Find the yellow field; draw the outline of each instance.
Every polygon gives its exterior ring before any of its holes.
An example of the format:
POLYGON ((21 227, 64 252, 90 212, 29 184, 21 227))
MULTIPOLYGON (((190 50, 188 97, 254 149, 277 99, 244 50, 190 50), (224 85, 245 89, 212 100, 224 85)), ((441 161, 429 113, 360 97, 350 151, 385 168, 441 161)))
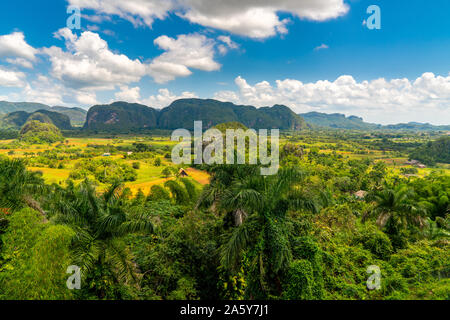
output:
MULTIPOLYGON (((152 186, 161 184, 173 178, 162 178, 162 172, 165 166, 171 166, 172 164, 161 157, 162 162, 161 166, 153 166, 153 159, 135 160, 125 159, 120 155, 114 155, 109 159, 119 160, 130 165, 136 162, 140 163, 140 168, 136 170, 138 175, 136 181, 126 183, 125 186, 131 189, 134 194, 141 190, 146 194, 148 194, 152 186)), ((88 144, 95 145, 106 145, 110 144, 115 146, 122 145, 131 144, 135 142, 143 142, 155 145, 172 145, 175 143, 166 138, 154 138, 151 140, 137 138, 133 139, 113 139, 69 138, 65 140, 64 145, 69 147, 82 148, 86 148, 88 144)), ((46 183, 50 184, 54 183, 64 185, 75 165, 80 159, 74 160, 64 160, 64 169, 31 166, 27 168, 32 171, 41 172, 46 183)), ((7 155, 13 158, 25 158, 27 153, 32 153, 36 154, 47 150, 51 150, 55 148, 57 144, 49 145, 30 145, 25 148, 13 148, 14 154, 8 155, 11 149, 1 149, 1 145, 11 144, 14 140, 4 140, 0 142, 0 154, 7 155)), ((187 167, 186 171, 190 177, 201 185, 209 184, 209 175, 204 172, 187 167)), ((106 187, 106 185, 101 184, 98 186, 100 190, 106 187)), ((94 157, 98 159, 103 157, 94 157)))

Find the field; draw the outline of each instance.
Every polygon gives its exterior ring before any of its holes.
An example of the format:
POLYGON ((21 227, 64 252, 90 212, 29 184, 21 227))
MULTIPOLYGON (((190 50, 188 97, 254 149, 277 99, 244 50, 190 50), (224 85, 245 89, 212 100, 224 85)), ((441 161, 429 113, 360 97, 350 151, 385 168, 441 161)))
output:
MULTIPOLYGON (((137 176, 135 180, 126 182, 125 185, 135 194, 140 190, 145 194, 149 194, 151 186, 161 184, 174 178, 162 175, 165 167, 175 167, 167 155, 175 144, 167 137, 126 137, 121 138, 67 138, 63 144, 57 143, 50 145, 37 145, 15 144, 14 140, 6 140, 0 141, 0 154, 6 155, 11 158, 23 158, 29 161, 28 170, 42 172, 45 182, 49 184, 55 183, 63 186, 81 158, 85 158, 87 152, 89 160, 108 159, 131 166, 138 163, 137 176), (130 159, 125 151, 119 150, 133 150, 132 146, 140 143, 144 145, 150 145, 156 149, 137 159, 130 159), (48 158, 51 162, 41 161, 36 161, 36 156, 48 158), (156 166, 154 162, 156 158, 161 159, 161 163, 156 166), (74 153, 82 156, 74 157, 74 153)), ((301 147, 305 153, 314 152, 326 155, 337 155, 341 160, 362 159, 369 159, 384 162, 391 173, 400 175, 402 168, 412 168, 412 166, 405 164, 408 160, 408 154, 401 147, 399 151, 376 147, 380 139, 366 137, 362 139, 357 135, 348 135, 341 139, 326 133, 321 134, 285 135, 281 140, 281 150, 285 144, 290 143, 301 147)), ((187 174, 200 185, 206 185, 209 181, 209 174, 193 168, 186 168, 187 174)), ((414 176, 424 177, 436 169, 449 174, 450 168, 449 164, 438 164, 433 168, 419 168, 414 176)), ((405 143, 420 142, 424 140, 406 135, 400 138, 392 139, 393 143, 401 146, 405 143)), ((107 185, 98 181, 98 186, 100 190, 107 185)))
MULTIPOLYGON (((67 138, 63 145, 65 147, 61 150, 61 144, 56 143, 51 145, 25 145, 18 147, 11 147, 12 140, 6 140, 0 141, 0 154, 6 155, 11 158, 26 159, 30 160, 34 157, 49 152, 56 152, 61 156, 73 150, 84 152, 94 146, 102 151, 92 155, 89 159, 93 160, 98 159, 109 159, 130 165, 134 163, 139 163, 139 169, 136 169, 137 177, 134 181, 124 183, 126 188, 127 187, 135 194, 140 190, 146 194, 150 193, 150 188, 154 185, 162 184, 174 177, 163 177, 162 173, 165 167, 172 166, 170 160, 160 157, 161 161, 161 165, 154 165, 154 159, 161 155, 157 152, 150 154, 148 158, 136 160, 128 159, 124 159, 126 152, 111 153, 111 155, 105 156, 103 152, 103 148, 109 153, 109 147, 128 147, 135 143, 149 142, 148 139, 136 138, 115 139, 97 138, 67 138)), ((41 172, 46 183, 50 184, 55 183, 64 186, 66 181, 70 176, 71 171, 74 170, 79 158, 69 159, 65 158, 52 164, 37 164, 30 163, 28 169, 32 171, 37 171, 41 172), (61 163, 64 167, 59 167, 61 163)), ((188 175, 200 185, 206 185, 209 181, 209 175, 193 168, 185 168, 188 175)), ((175 144, 166 137, 157 137, 151 139, 151 145, 169 148, 175 144)), ((100 191, 107 184, 98 183, 100 191)))

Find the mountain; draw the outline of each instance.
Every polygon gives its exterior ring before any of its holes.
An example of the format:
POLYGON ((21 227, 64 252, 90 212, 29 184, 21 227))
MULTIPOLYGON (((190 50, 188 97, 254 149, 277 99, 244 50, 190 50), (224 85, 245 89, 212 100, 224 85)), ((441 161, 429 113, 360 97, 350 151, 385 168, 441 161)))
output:
POLYGON ((171 130, 179 128, 193 129, 194 121, 202 120, 204 129, 210 128, 218 124, 226 122, 239 122, 247 127, 255 129, 267 129, 296 130, 307 128, 307 126, 303 119, 286 106, 276 105, 272 107, 256 108, 252 106, 242 106, 210 99, 205 100, 201 99, 181 99, 174 102, 168 107, 161 110, 158 121, 158 125, 160 129, 167 129, 171 130))
POLYGON ((194 121, 202 120, 204 129, 207 129, 224 122, 240 122, 249 128, 262 129, 278 128, 284 130, 298 130, 308 127, 303 119, 291 111, 288 107, 277 105, 271 108, 267 107, 258 109, 251 106, 238 106, 231 103, 227 103, 214 100, 190 99, 182 99, 173 102, 170 106, 161 110, 157 110, 143 105, 123 102, 116 102, 110 105, 98 105, 91 108, 88 113, 84 129, 93 130, 118 130, 122 131, 132 129, 155 129, 172 130, 180 128, 194 129, 194 121))
POLYGON ((309 113, 300 114, 305 120, 308 123, 316 126, 334 128, 354 130, 370 130, 377 129, 381 127, 381 125, 373 124, 364 122, 362 118, 354 116, 347 117, 343 114, 336 113, 332 114, 321 113, 317 112, 311 112, 309 113))
POLYGON ((65 130, 71 130, 72 128, 71 123, 69 117, 63 114, 42 109, 43 110, 38 110, 32 113, 30 113, 23 111, 18 111, 10 113, 0 118, 0 127, 7 129, 14 129, 18 130, 26 123, 30 121, 35 120, 44 123, 51 124, 55 125, 58 129, 65 130))
POLYGON ((429 142, 419 147, 411 152, 409 156, 410 159, 418 160, 428 165, 432 166, 438 163, 450 163, 450 136, 444 136, 435 141, 429 142))
POLYGON ((450 125, 442 126, 435 126, 427 123, 425 124, 414 122, 403 124, 387 125, 383 125, 364 122, 362 118, 355 116, 351 116, 347 117, 343 114, 336 113, 330 114, 315 112, 309 112, 311 113, 298 114, 303 117, 307 123, 315 126, 341 129, 358 130, 400 130, 423 131, 450 131, 450 125))
POLYGON ((84 124, 86 117, 87 111, 83 109, 79 108, 70 108, 57 106, 53 107, 43 104, 38 103, 20 102, 12 102, 0 101, 0 115, 10 114, 8 113, 23 111, 28 113, 32 113, 39 110, 44 110, 56 112, 66 115, 69 117, 72 124, 84 124))
POLYGON ((124 131, 132 129, 157 129, 158 111, 152 108, 142 105, 123 102, 116 102, 109 105, 96 105, 89 109, 84 126, 84 129, 93 130, 111 130, 124 131))
POLYGON ((34 112, 38 110, 49 110, 52 108, 48 106, 43 104, 38 103, 20 102, 12 102, 0 101, 0 114, 7 114, 13 112, 20 111, 24 111, 30 113, 34 112))
POLYGON ((383 126, 383 128, 393 130, 405 130, 424 131, 450 131, 450 125, 435 126, 428 123, 423 123, 411 122, 409 123, 390 125, 383 126))
POLYGON ((81 108, 73 107, 75 108, 70 108, 58 106, 51 107, 51 111, 57 112, 61 114, 63 114, 69 117, 72 124, 73 125, 82 125, 85 123, 87 114, 87 110, 81 108))

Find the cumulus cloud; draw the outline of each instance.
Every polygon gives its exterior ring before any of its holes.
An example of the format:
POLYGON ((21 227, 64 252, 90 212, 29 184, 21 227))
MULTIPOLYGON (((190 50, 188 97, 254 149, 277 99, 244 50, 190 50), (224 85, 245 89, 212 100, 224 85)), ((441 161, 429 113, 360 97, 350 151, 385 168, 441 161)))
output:
POLYGON ((24 73, 12 70, 9 70, 5 68, 1 67, 0 68, 0 86, 7 87, 23 87, 25 84, 25 80, 26 76, 24 73))
POLYGON ((134 103, 138 103, 140 100, 140 88, 138 87, 130 88, 127 86, 122 86, 121 88, 120 86, 120 91, 115 93, 115 100, 125 101, 127 102, 134 103))
POLYGON ((217 39, 222 43, 218 45, 218 49, 221 54, 224 55, 230 50, 237 49, 239 48, 238 44, 233 41, 229 36, 219 36, 217 39))
POLYGON ((81 105, 93 105, 98 103, 97 101, 95 92, 82 90, 76 90, 68 88, 59 82, 42 74, 38 74, 35 79, 30 82, 24 82, 22 86, 21 85, 22 90, 10 93, 6 96, 4 96, 2 100, 15 101, 25 101, 43 103, 52 106, 56 105, 75 106, 79 107, 81 105))
POLYGON ((56 78, 63 82, 67 87, 81 89, 86 88, 107 90, 112 89, 117 85, 122 85, 139 81, 146 73, 147 66, 138 60, 132 60, 125 55, 113 53, 109 48, 107 42, 100 38, 99 34, 88 31, 82 33, 79 37, 67 28, 59 30, 55 35, 58 38, 64 39, 66 43, 66 52, 60 48, 55 46, 43 49, 43 52, 48 55, 51 62, 51 74, 56 78))
POLYGON ((142 101, 143 104, 156 108, 163 108, 169 105, 174 101, 180 99, 194 98, 198 98, 198 97, 195 93, 191 92, 184 92, 180 95, 176 95, 172 93, 167 89, 160 89, 158 94, 157 95, 153 95, 142 101))
POLYGON ((324 112, 337 112, 362 116, 369 121, 384 123, 392 123, 414 121, 439 123, 446 124, 450 123, 450 76, 437 76, 432 73, 426 73, 412 81, 404 78, 388 80, 382 78, 369 81, 357 82, 352 76, 344 75, 332 82, 327 80, 321 80, 314 83, 304 83, 298 80, 292 79, 279 80, 273 85, 266 81, 251 85, 241 77, 236 78, 237 91, 220 91, 215 94, 215 98, 224 101, 230 101, 240 104, 248 104, 260 107, 276 104, 284 104, 290 107, 297 113, 313 111, 324 112))
POLYGON ((7 62, 11 64, 12 64, 23 67, 24 68, 31 69, 33 68, 33 64, 30 61, 23 58, 7 58, 6 61, 7 62))
POLYGON ((278 14, 283 11, 304 19, 319 21, 340 17, 348 12, 348 7, 343 0, 229 0, 225 1, 221 0, 130 0, 126 1, 116 0, 69 0, 69 3, 84 8, 92 9, 101 14, 117 15, 132 22, 136 26, 145 25, 150 27, 155 19, 164 19, 172 12, 192 22, 207 27, 218 29, 253 38, 264 38, 287 32, 288 19, 281 20, 278 14))
POLYGON ((177 77, 185 77, 192 74, 190 68, 205 71, 215 71, 220 69, 221 65, 214 60, 214 50, 215 42, 203 35, 197 34, 192 34, 188 35, 179 35, 176 39, 165 36, 161 36, 154 40, 155 45, 166 52, 153 60, 149 67, 149 74, 154 78, 157 83, 164 83, 173 80, 177 77))
MULTIPOLYGON (((69 0, 68 2, 73 5, 83 8, 95 10, 98 13, 110 15, 116 15, 131 22, 136 26, 143 26, 141 25, 151 26, 155 19, 163 19, 167 16, 168 12, 174 8, 175 4, 175 0, 95 0, 69 0)), ((104 19, 99 16, 95 16, 89 20, 93 21, 96 19, 104 19)))
POLYGON ((38 52, 38 50, 29 45, 25 40, 25 35, 21 32, 15 32, 10 34, 0 36, 0 58, 7 58, 7 62, 20 65, 28 68, 32 67, 32 62, 36 61, 36 55, 38 52))
MULTIPOLYGON (((148 98, 141 98, 140 87, 136 87, 130 88, 127 86, 122 86, 119 91, 115 93, 115 101, 124 101, 134 103, 138 103, 149 106, 155 108, 163 108, 168 106, 174 101, 179 99, 192 98, 198 98, 197 94, 190 92, 183 92, 179 95, 173 93, 167 89, 159 89, 158 94, 149 96, 148 98)), ((113 103, 113 100, 109 101, 113 103)))

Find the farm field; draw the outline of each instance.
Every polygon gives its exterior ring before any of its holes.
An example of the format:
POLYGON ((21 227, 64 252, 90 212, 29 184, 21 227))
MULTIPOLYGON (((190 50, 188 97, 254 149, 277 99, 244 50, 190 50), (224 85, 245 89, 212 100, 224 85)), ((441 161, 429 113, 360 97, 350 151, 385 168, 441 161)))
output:
MULTIPOLYGON (((29 160, 34 157, 47 152, 57 154, 56 159, 52 164, 42 164, 30 163, 28 169, 35 172, 41 172, 46 183, 50 184, 55 183, 64 186, 66 181, 80 160, 80 158, 73 158, 67 159, 66 156, 71 152, 82 152, 91 149, 93 145, 94 147, 103 151, 94 153, 87 159, 94 160, 108 159, 131 166, 137 162, 139 167, 136 171, 137 175, 136 179, 125 183, 125 187, 129 187, 134 195, 140 190, 146 194, 150 193, 150 188, 154 185, 160 185, 174 177, 163 177, 162 172, 168 166, 172 166, 170 159, 166 159, 158 152, 146 155, 149 156, 140 160, 126 159, 127 152, 113 152, 110 154, 111 149, 130 146, 134 143, 142 143, 146 141, 152 145, 163 148, 163 150, 170 150, 169 148, 175 144, 166 137, 157 137, 151 139, 150 143, 148 139, 136 138, 117 139, 95 138, 69 138, 64 141, 64 144, 57 143, 49 145, 35 144, 37 145, 23 145, 19 147, 9 147, 5 150, 5 146, 9 146, 15 140, 6 140, 0 141, 0 154, 6 155, 11 158, 22 159, 29 160), (161 163, 157 165, 153 164, 156 158, 161 159, 161 163)), ((209 181, 209 175, 193 168, 186 168, 186 171, 190 177, 200 185, 206 185, 209 181)), ((104 188, 106 184, 98 182, 99 191, 104 188)))
MULTIPOLYGON (((168 155, 175 144, 169 137, 126 137, 122 138, 68 138, 62 143, 56 143, 49 145, 36 144, 26 145, 15 145, 13 140, 0 140, 0 153, 9 157, 29 160, 29 170, 42 172, 45 182, 50 184, 55 183, 63 186, 78 163, 88 153, 88 159, 93 160, 108 159, 131 166, 138 163, 137 176, 133 181, 129 181, 124 184, 135 194, 140 190, 148 195, 152 186, 161 184, 173 178, 163 176, 162 171, 167 167, 173 167, 170 160, 163 156, 168 155), (153 146, 157 149, 147 154, 141 159, 137 159, 127 158, 127 152, 117 150, 130 148, 139 143, 153 146), (36 156, 41 155, 45 158, 48 154, 54 154, 50 158, 55 159, 50 163, 40 163, 34 160, 36 156), (160 158, 161 164, 155 165, 155 158, 160 158), (80 158, 74 157, 73 153, 80 154, 80 158)), ((361 144, 347 141, 328 142, 329 138, 325 135, 317 137, 312 135, 304 137, 296 137, 293 141, 292 137, 285 137, 280 140, 281 150, 286 143, 292 143, 301 147, 305 153, 314 152, 325 155, 334 155, 343 160, 358 160, 367 159, 384 162, 389 170, 394 174, 400 174, 402 168, 411 168, 411 165, 404 164, 408 161, 408 155, 394 151, 378 150, 369 145, 377 140, 364 140, 364 143, 368 148, 361 144)), ((209 175, 193 168, 186 168, 187 173, 200 185, 206 185, 209 181, 209 175)), ((415 175, 423 177, 434 171, 439 170, 450 175, 450 166, 446 164, 438 164, 433 168, 420 168, 415 175)), ((410 138, 393 139, 394 143, 399 143, 414 140, 410 138)), ((98 182, 98 186, 100 190, 105 187, 106 183, 98 182)))

